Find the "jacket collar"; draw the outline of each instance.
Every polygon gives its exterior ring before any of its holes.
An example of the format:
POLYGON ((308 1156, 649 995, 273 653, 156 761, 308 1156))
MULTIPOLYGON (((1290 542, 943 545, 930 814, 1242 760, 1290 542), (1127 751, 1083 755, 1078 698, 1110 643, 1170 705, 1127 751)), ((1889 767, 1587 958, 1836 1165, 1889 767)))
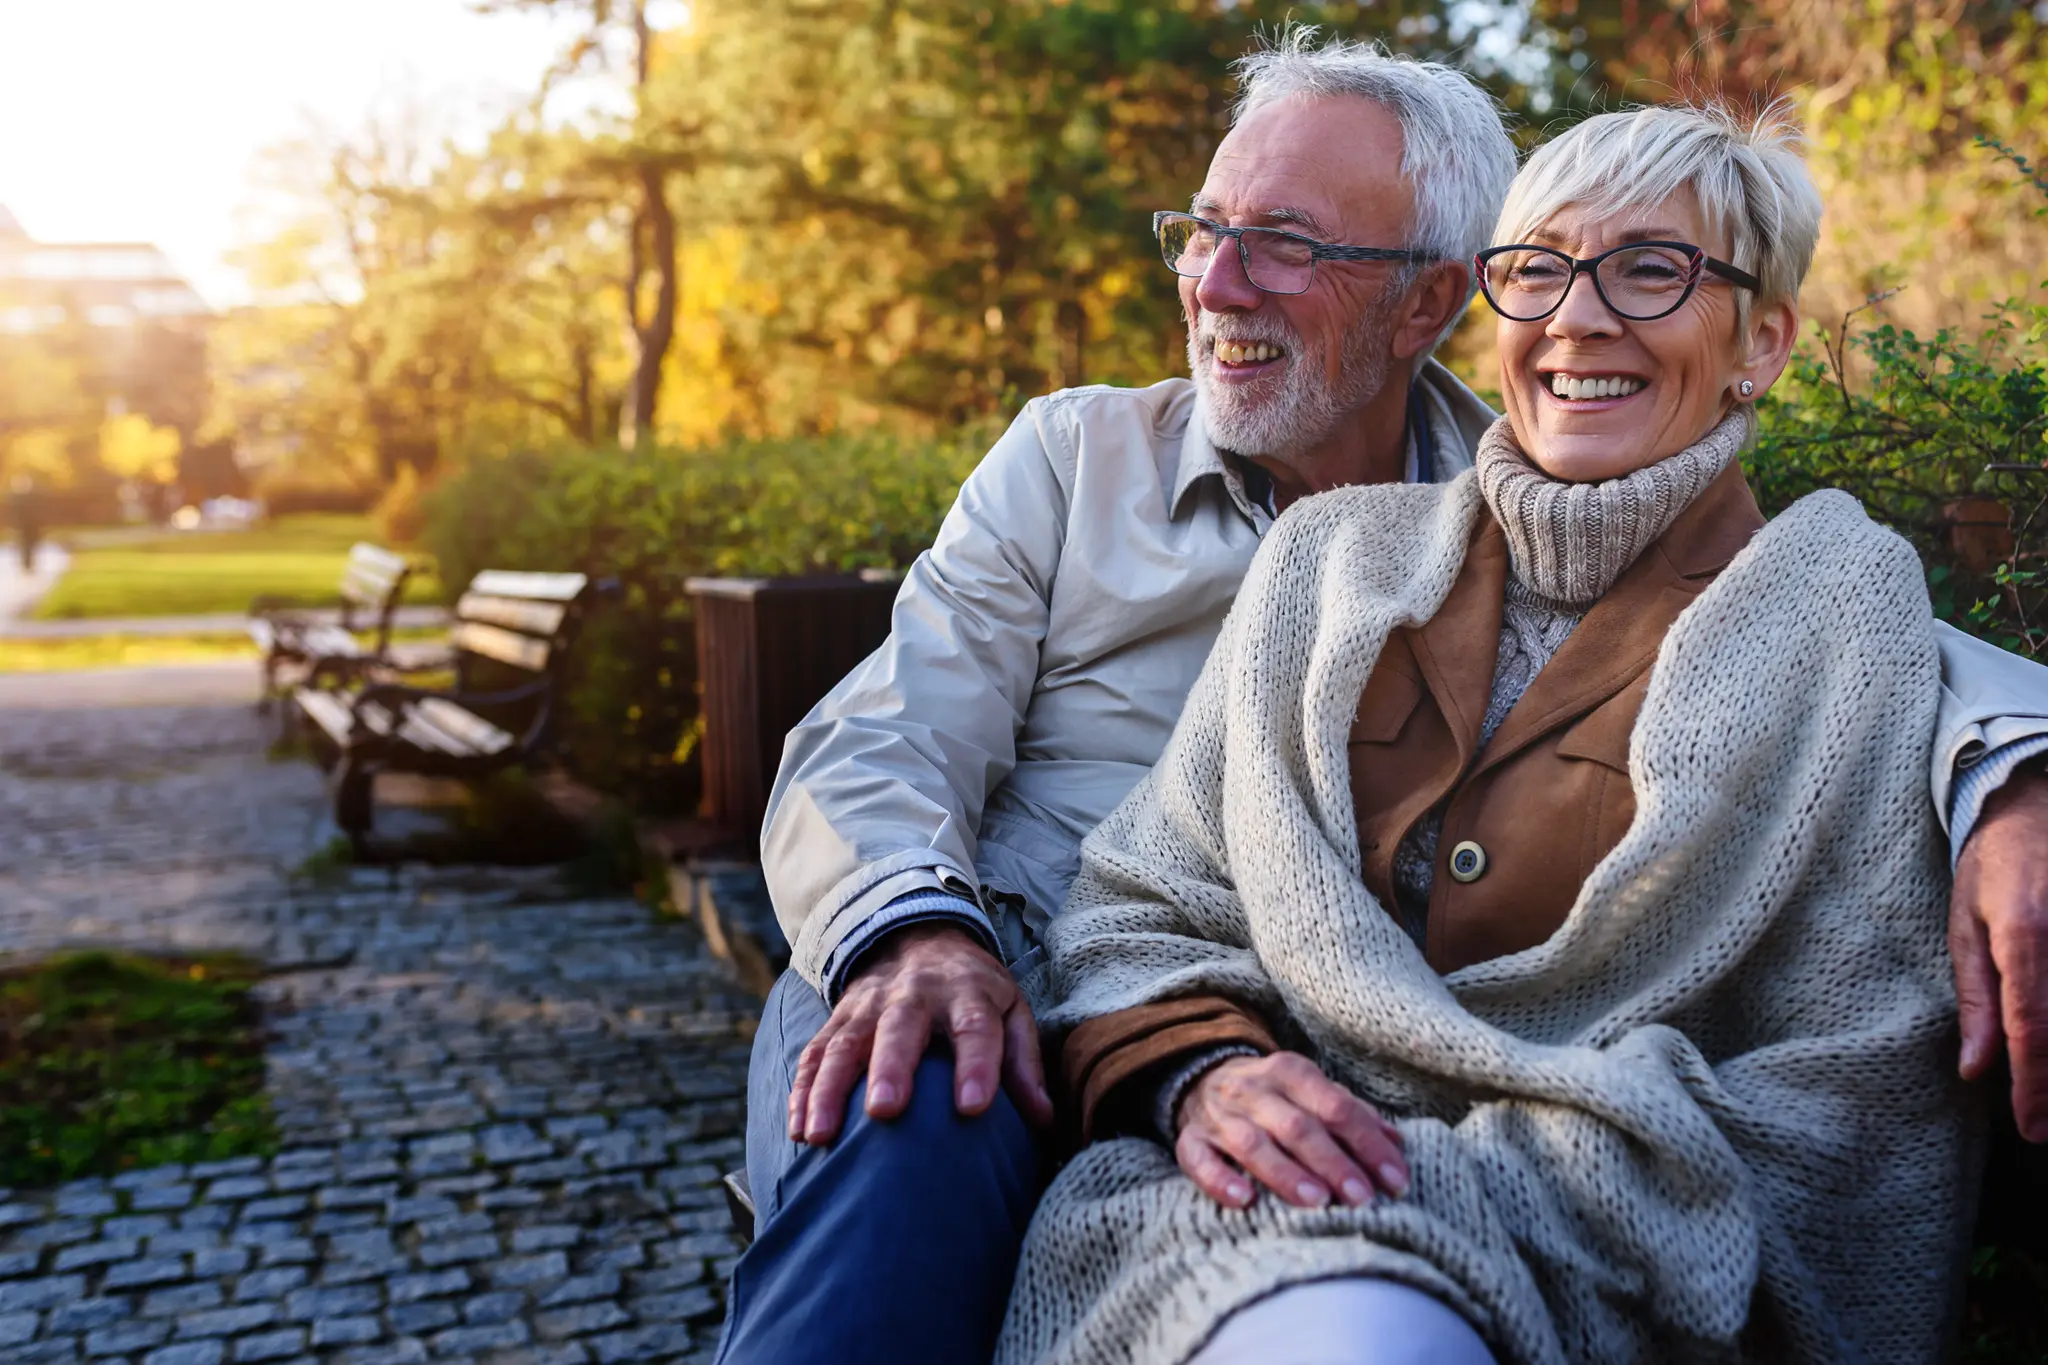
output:
POLYGON ((1476 750, 1490 696, 1492 679, 1497 663, 1509 558, 1504 533, 1482 506, 1463 567, 1439 610, 1410 635, 1411 647, 1438 709, 1453 735, 1457 752, 1456 771, 1447 776, 1452 780, 1468 766, 1476 750))
MULTIPOLYGON (((1489 766, 1617 693, 1651 664, 1672 621, 1765 523, 1737 464, 1729 465, 1591 609, 1511 711, 1485 752, 1489 766)), ((1423 679, 1456 742, 1458 771, 1463 772, 1474 758, 1497 664, 1503 598, 1509 566, 1504 534, 1491 516, 1481 512, 1460 575, 1438 612, 1409 636, 1423 679)))
MULTIPOLYGON (((1478 441, 1498 416, 1467 386, 1437 360, 1426 360, 1416 376, 1433 443, 1435 482, 1446 483, 1473 466, 1478 441)), ((1190 405, 1169 504, 1170 518, 1182 517, 1189 492, 1203 479, 1221 478, 1231 499, 1241 513, 1262 529, 1271 520, 1252 502, 1240 472, 1232 466, 1232 459, 1212 442, 1198 395, 1190 405)))
POLYGON ((1671 624, 1765 523, 1737 462, 1723 470, 1665 532, 1591 609, 1529 686, 1487 746, 1481 765, 1490 767, 1612 697, 1651 666, 1671 624))

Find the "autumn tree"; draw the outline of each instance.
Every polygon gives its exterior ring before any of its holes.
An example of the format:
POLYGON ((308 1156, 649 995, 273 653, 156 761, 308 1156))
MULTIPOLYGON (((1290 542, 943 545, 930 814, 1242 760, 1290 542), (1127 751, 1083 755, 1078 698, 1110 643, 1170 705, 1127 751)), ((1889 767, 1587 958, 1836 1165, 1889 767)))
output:
POLYGON ((589 170, 614 177, 632 205, 624 262, 623 320, 633 353, 633 368, 618 423, 619 443, 630 449, 655 428, 665 365, 675 333, 680 269, 677 220, 669 195, 673 173, 692 164, 690 129, 659 115, 653 106, 660 38, 650 21, 648 0, 487 0, 484 9, 542 9, 577 13, 585 28, 549 74, 548 82, 588 68, 624 72, 634 112, 623 129, 587 140, 589 170))
POLYGON ((2048 35, 2034 9, 1994 0, 1537 0, 1532 13, 1556 50, 1579 56, 1585 105, 1711 97, 1750 111, 1784 98, 1798 115, 1810 139, 1809 159, 1827 206, 1822 247, 1805 293, 1808 314, 1832 324, 1874 295, 1905 286, 1886 306, 1887 317, 1923 329, 1976 326, 1991 301, 2028 293, 2048 275, 2048 222, 2034 211, 2026 189, 1979 139, 1992 139, 2038 157, 2048 150, 2048 35))

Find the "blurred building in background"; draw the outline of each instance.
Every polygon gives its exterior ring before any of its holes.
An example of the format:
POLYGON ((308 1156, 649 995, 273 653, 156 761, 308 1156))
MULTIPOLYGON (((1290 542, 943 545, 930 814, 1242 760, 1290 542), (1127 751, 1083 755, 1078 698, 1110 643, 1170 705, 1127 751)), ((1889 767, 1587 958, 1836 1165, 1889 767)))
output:
POLYGON ((159 248, 143 242, 48 242, 35 239, 4 206, 0 206, 0 371, 0 460, 12 475, 29 474, 79 518, 97 519, 139 492, 148 511, 155 514, 179 484, 200 495, 240 491, 238 474, 226 450, 216 450, 198 439, 208 403, 208 337, 216 314, 159 248))
POLYGON ((4 206, 0 208, 0 329, 19 335, 55 331, 74 321, 96 328, 115 329, 155 326, 183 329, 202 325, 212 311, 157 247, 144 243, 46 243, 34 241, 4 206))

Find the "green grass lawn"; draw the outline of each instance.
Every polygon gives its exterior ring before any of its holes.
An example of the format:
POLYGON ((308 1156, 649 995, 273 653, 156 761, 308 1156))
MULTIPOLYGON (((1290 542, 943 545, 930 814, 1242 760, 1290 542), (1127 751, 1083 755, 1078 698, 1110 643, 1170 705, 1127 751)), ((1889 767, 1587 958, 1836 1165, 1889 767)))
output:
MULTIPOLYGON (((257 596, 268 594, 306 605, 333 604, 347 551, 355 541, 377 539, 367 517, 309 513, 288 517, 245 531, 163 532, 136 539, 134 532, 71 532, 62 537, 74 553, 71 567, 33 612, 38 619, 75 619, 243 612, 257 596)), ((409 579, 405 604, 438 602, 440 589, 431 572, 409 579)))
POLYGON ((110 1175, 131 1167, 269 1153, 277 1145, 263 1090, 262 1028, 251 990, 257 976, 254 963, 225 955, 171 961, 95 951, 0 973, 0 1186, 42 1186, 88 1174, 110 1175))
MULTIPOLYGON (((239 631, 153 635, 112 633, 58 638, 0 638, 0 674, 53 672, 213 662, 245 658, 254 664, 260 654, 248 634, 239 631)), ((411 644, 442 640, 444 632, 431 628, 406 628, 393 631, 394 643, 411 644)))

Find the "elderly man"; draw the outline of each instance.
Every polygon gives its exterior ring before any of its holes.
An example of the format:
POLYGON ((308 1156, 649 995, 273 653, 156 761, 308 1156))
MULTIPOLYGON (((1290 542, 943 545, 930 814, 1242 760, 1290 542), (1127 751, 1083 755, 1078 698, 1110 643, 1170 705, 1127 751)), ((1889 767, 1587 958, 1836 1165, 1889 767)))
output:
MULTIPOLYGON (((764 865, 795 964, 770 997, 753 1054, 747 1155, 760 1235, 736 1271, 724 1361, 986 1360, 1040 1181, 1031 1127, 1052 1117, 1033 1021, 1018 986, 1075 870, 1078 843, 1156 759, 1260 539, 1275 514, 1299 497, 1352 482, 1449 479, 1466 469, 1492 413, 1429 355, 1471 297, 1467 264, 1489 234, 1515 163, 1495 106, 1457 72, 1295 32, 1242 62, 1238 113, 1188 214, 1160 214, 1155 228, 1181 279, 1192 380, 1066 391, 1032 402, 966 483, 932 550, 914 566, 897 601, 891 637, 790 735, 764 835, 764 865)), ((2031 1136, 2048 1128, 2048 775, 2048 672, 1950 633, 1934 798, 1960 850, 1953 931, 1969 1074, 1990 1065, 2002 1033, 2015 1059, 2015 1104, 2031 1136)))

